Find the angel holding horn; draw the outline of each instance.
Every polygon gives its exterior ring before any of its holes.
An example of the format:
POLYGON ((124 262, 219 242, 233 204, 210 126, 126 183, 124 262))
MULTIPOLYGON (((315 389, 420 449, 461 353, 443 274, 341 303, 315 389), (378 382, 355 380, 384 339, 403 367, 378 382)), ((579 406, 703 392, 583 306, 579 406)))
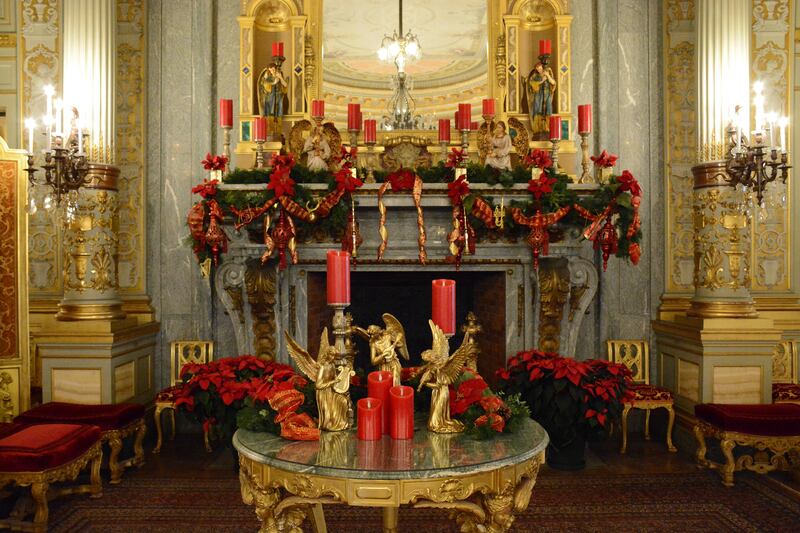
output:
POLYGON ((389 313, 384 313, 382 317, 386 328, 371 324, 366 330, 359 327, 353 327, 354 331, 369 342, 371 363, 382 371, 388 371, 392 373, 394 386, 400 385, 402 368, 399 355, 408 361, 410 357, 407 349, 405 332, 402 325, 397 318, 389 313))
POLYGON ((449 386, 454 383, 461 373, 466 362, 476 356, 477 345, 466 340, 451 356, 449 352, 449 341, 441 329, 433 321, 429 320, 433 338, 432 348, 422 353, 422 359, 425 363, 419 384, 418 392, 424 385, 432 389, 432 394, 428 426, 429 431, 437 433, 456 433, 464 431, 464 425, 459 421, 450 419, 449 386))
POLYGON ((319 429, 327 431, 340 431, 350 428, 349 412, 351 403, 349 391, 350 379, 355 373, 349 365, 336 365, 338 354, 337 349, 329 344, 328 329, 324 328, 321 337, 318 355, 315 361, 286 331, 287 348, 290 355, 300 369, 315 385, 319 429))

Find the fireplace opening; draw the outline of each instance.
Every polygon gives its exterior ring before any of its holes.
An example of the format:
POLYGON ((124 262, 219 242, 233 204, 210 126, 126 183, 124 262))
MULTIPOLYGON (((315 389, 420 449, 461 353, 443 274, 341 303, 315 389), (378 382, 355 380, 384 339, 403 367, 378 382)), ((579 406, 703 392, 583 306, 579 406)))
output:
MULTIPOLYGON (((384 326, 381 316, 387 312, 396 316, 405 328, 411 363, 403 362, 403 366, 417 366, 421 364, 421 353, 431 347, 432 338, 428 320, 431 315, 431 280, 439 278, 453 279, 457 282, 456 313, 457 332, 450 340, 451 351, 455 350, 463 340, 461 326, 465 323, 468 311, 474 312, 483 331, 476 337, 481 351, 478 371, 489 381, 493 381, 495 371, 505 365, 506 290, 505 271, 445 271, 399 272, 353 271, 351 275, 351 304, 347 311, 352 314, 354 324, 364 327, 374 324, 384 326)), ((322 328, 331 324, 332 313, 326 302, 326 272, 308 272, 308 341, 310 353, 316 354, 322 328)), ((357 336, 355 340, 357 350, 356 367, 368 372, 373 369, 369 359, 369 344, 357 336)))

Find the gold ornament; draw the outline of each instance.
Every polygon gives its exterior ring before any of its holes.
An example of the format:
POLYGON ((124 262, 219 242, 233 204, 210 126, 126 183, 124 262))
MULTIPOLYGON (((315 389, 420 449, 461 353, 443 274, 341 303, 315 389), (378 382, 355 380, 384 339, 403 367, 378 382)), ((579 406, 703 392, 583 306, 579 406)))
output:
POLYGON ((348 413, 350 409, 350 397, 349 393, 350 379, 355 373, 349 365, 336 365, 338 354, 337 349, 329 344, 328 331, 326 326, 322 332, 317 360, 314 360, 286 331, 287 348, 290 355, 302 372, 315 383, 319 429, 327 431, 340 431, 350 428, 350 423, 348 413))
POLYGON ((419 385, 418 392, 424 385, 432 389, 432 397, 428 425, 429 431, 440 433, 456 433, 464 431, 464 426, 460 421, 450 419, 449 398, 449 387, 460 375, 466 362, 476 357, 477 346, 466 339, 455 353, 449 355, 449 341, 443 332, 433 321, 429 320, 433 338, 432 348, 422 353, 422 358, 426 363, 419 385))
POLYGON ((382 371, 388 371, 392 373, 394 386, 401 385, 401 374, 402 366, 398 356, 402 356, 405 360, 410 360, 406 342, 406 336, 402 325, 397 318, 389 313, 384 313, 382 317, 386 327, 382 328, 377 325, 370 325, 366 330, 356 326, 352 330, 368 341, 370 346, 370 359, 372 364, 382 371))

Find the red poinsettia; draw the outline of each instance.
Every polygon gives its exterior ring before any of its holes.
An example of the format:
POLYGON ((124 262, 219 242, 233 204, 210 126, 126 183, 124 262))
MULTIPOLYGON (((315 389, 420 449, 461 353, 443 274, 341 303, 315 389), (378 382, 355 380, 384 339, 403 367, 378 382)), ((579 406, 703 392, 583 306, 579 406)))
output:
POLYGON ((294 180, 290 177, 291 171, 291 166, 275 166, 270 176, 270 181, 267 187, 268 190, 273 190, 276 198, 286 195, 291 197, 295 195, 294 180))
POLYGON ((502 432, 505 426, 505 419, 497 413, 492 412, 479 416, 475 421, 475 426, 480 427, 488 424, 490 428, 498 432, 502 432))
POLYGON ((484 380, 480 377, 474 377, 474 378, 466 380, 460 384, 454 394, 451 393, 450 400, 451 415, 458 415, 465 412, 470 406, 480 401, 481 397, 488 386, 484 380))
POLYGON ((620 192, 629 191, 633 197, 641 197, 642 193, 642 188, 636 179, 629 170, 624 170, 621 175, 616 179, 620 186, 618 190, 620 192))
POLYGON ((533 166, 544 170, 544 169, 552 167, 553 163, 549 152, 539 149, 535 149, 525 157, 523 163, 526 168, 529 168, 533 166))
POLYGON ((609 168, 614 166, 618 158, 618 156, 609 153, 604 149, 599 156, 591 156, 591 160, 593 161, 595 165, 600 167, 609 168))
POLYGON ((201 162, 205 170, 215 170, 224 171, 226 166, 228 162, 228 158, 224 155, 218 155, 212 156, 210 152, 208 152, 204 160, 201 162))
POLYGON ((342 167, 352 167, 355 162, 357 158, 358 149, 357 146, 354 146, 348 150, 349 149, 342 144, 340 154, 336 157, 337 161, 341 162, 342 167))
POLYGON ((534 196, 538 200, 540 200, 543 194, 552 192, 552 185, 556 183, 556 178, 551 178, 544 172, 542 172, 537 180, 532 179, 528 181, 528 189, 534 196))
POLYGON ((215 179, 209 180, 205 179, 202 183, 192 188, 191 192, 194 194, 199 194, 203 199, 207 199, 215 197, 217 193, 217 188, 219 181, 215 179))
POLYGON ((335 175, 336 184, 337 189, 351 194, 356 189, 363 185, 363 181, 358 178, 348 167, 342 167, 335 175))
POLYGON ((448 168, 456 168, 460 166, 464 161, 466 159, 466 155, 462 149, 452 148, 447 157, 447 161, 444 165, 448 168))
POLYGON ((391 185, 392 191, 397 192, 399 191, 412 190, 415 182, 415 175, 411 170, 403 168, 388 175, 387 178, 391 185))
POLYGON ((462 175, 453 181, 448 183, 448 195, 453 203, 454 204, 458 204, 462 200, 464 196, 468 195, 470 191, 468 182, 465 176, 462 175))

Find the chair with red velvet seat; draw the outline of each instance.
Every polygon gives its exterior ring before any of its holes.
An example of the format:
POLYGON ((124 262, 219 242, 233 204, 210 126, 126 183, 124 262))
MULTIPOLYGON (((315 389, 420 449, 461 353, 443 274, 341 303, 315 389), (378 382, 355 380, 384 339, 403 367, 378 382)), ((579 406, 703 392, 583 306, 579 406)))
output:
POLYGON ((791 403, 800 404, 800 384, 798 384, 798 341, 786 340, 778 344, 773 355, 772 395, 773 399, 773 403, 791 403))
POLYGON ((30 486, 33 506, 25 505, 31 501, 25 496, 21 497, 8 518, 0 519, 0 528, 41 532, 47 530, 49 513, 48 500, 61 495, 87 493, 94 497, 102 496, 100 469, 102 459, 101 430, 97 426, 74 424, 35 424, 5 423, 0 425, 0 489, 12 483, 22 487, 30 486), (75 480, 81 471, 91 462, 90 483, 54 489, 50 487, 52 483, 75 480), (32 522, 24 520, 32 512, 34 516, 32 522))
MULTIPOLYGON (((184 365, 191 363, 196 364, 205 364, 213 360, 214 346, 214 341, 176 341, 171 343, 170 386, 156 394, 155 403, 154 419, 157 435, 157 443, 152 453, 159 453, 162 445, 163 435, 161 421, 161 413, 165 410, 169 410, 171 419, 171 438, 175 438, 175 392, 180 386, 180 372, 184 365)), ((204 428, 204 444, 207 451, 212 452, 208 433, 204 428)))
POLYGON ((800 455, 800 405, 789 403, 775 404, 695 404, 695 416, 698 420, 693 430, 698 444, 696 458, 699 466, 720 470, 723 485, 730 487, 734 485, 734 472, 746 469, 762 474, 775 470, 800 469, 800 465, 796 462, 796 458, 791 460, 786 457, 790 452, 800 455), (719 439, 721 450, 726 460, 724 464, 714 462, 706 458, 706 437, 719 439), (734 449, 737 445, 751 447, 755 451, 734 458, 734 449))
POLYGON ((645 438, 650 441, 650 410, 662 408, 668 412, 668 423, 666 437, 666 444, 670 452, 678 451, 672 441, 672 432, 675 416, 673 395, 668 389, 649 384, 649 347, 647 342, 642 340, 607 340, 607 355, 609 361, 626 365, 631 371, 634 384, 631 388, 633 398, 624 402, 623 411, 621 417, 621 426, 622 440, 620 453, 626 453, 627 447, 627 418, 631 409, 640 409, 645 411, 645 438))
POLYGON ((92 405, 57 402, 49 402, 36 407, 16 417, 15 422, 34 424, 88 424, 98 426, 102 432, 101 441, 108 442, 110 449, 109 461, 110 483, 119 484, 124 468, 144 465, 143 439, 146 433, 146 427, 144 419, 144 409, 142 405, 129 403, 92 405), (134 457, 119 461, 123 439, 135 434, 134 457))

